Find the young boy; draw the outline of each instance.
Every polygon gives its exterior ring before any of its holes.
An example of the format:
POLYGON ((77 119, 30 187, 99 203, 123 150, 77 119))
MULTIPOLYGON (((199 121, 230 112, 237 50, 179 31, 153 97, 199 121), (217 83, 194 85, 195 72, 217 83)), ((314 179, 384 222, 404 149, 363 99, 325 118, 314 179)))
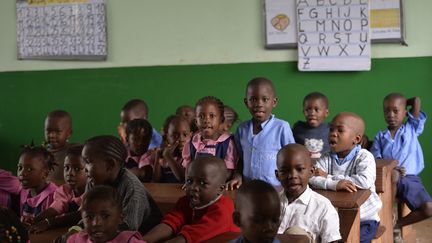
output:
POLYGON ((421 104, 420 98, 414 97, 407 100, 401 93, 391 93, 384 98, 384 116, 385 120, 388 125, 387 129, 380 131, 376 136, 371 151, 376 158, 391 159, 395 159, 399 161, 398 166, 392 175, 393 187, 395 191, 393 193, 400 201, 405 202, 412 212, 408 215, 398 220, 395 226, 396 230, 403 226, 418 222, 432 216, 432 201, 431 197, 425 189, 418 174, 424 169, 424 161, 421 147, 417 137, 423 132, 424 125, 426 121, 426 114, 421 111, 421 104), (411 106, 410 112, 406 111, 407 106, 411 106), (403 122, 408 113, 408 119, 406 123, 403 122))
POLYGON ((367 201, 362 204, 360 208, 360 242, 370 242, 373 238, 378 228, 380 219, 378 213, 382 205, 380 199, 375 191, 376 167, 374 156, 369 151, 362 149, 359 143, 361 142, 365 127, 364 120, 355 113, 343 112, 335 116, 330 125, 329 141, 330 147, 330 152, 323 155, 316 163, 315 176, 310 179, 310 184, 315 188, 338 191, 343 190, 353 192, 358 189, 368 189, 372 192, 367 201))
POLYGON ((308 150, 305 146, 297 144, 290 144, 285 146, 278 152, 277 159, 277 168, 276 175, 281 184, 284 189, 280 192, 281 210, 281 224, 278 231, 279 234, 288 233, 297 226, 306 234, 312 242, 335 242, 341 239, 339 228, 339 217, 336 210, 328 199, 311 190, 308 185, 309 180, 313 173, 312 161, 308 150))
POLYGON ((306 121, 298 121, 293 127, 293 133, 296 143, 304 145, 309 151, 312 159, 318 159, 321 155, 329 150, 328 138, 329 128, 329 124, 326 122, 324 122, 329 113, 328 106, 328 101, 327 97, 323 94, 318 92, 312 92, 304 97, 303 102, 303 113, 305 117, 306 121))
MULTIPOLYGON (((125 131, 127 122, 136 119, 143 119, 147 120, 148 116, 148 107, 146 103, 142 100, 138 99, 132 99, 125 104, 122 109, 120 115, 121 121, 117 129, 121 139, 126 144, 126 135, 125 131)), ((149 149, 155 148, 160 146, 162 142, 162 138, 160 134, 153 128, 152 137, 149 147, 149 149)))
POLYGON ((235 136, 238 151, 240 158, 234 178, 227 184, 230 190, 237 188, 241 185, 242 180, 248 181, 254 179, 261 179, 275 186, 281 185, 275 176, 276 164, 276 155, 280 148, 289 143, 294 143, 294 139, 288 122, 276 118, 272 113, 272 109, 277 105, 278 99, 272 82, 265 78, 255 78, 248 82, 244 102, 252 116, 251 120, 241 123, 237 129, 235 136))
POLYGON ((239 232, 239 228, 233 224, 232 214, 235 208, 232 201, 229 197, 222 195, 225 188, 225 181, 227 177, 227 171, 225 163, 221 158, 213 157, 201 157, 191 162, 188 167, 185 188, 186 186, 186 195, 178 200, 175 208, 164 217, 161 223, 151 230, 148 234, 143 237, 148 243, 157 242, 163 242, 170 240, 169 242, 202 242, 223 233, 232 231, 239 232))
POLYGON ((63 170, 64 160, 66 156, 66 153, 71 144, 68 143, 68 139, 72 134, 72 121, 71 117, 68 112, 61 110, 54 110, 48 114, 45 120, 44 128, 45 132, 45 140, 46 146, 48 151, 52 153, 54 157, 56 165, 53 170, 50 174, 47 180, 53 181, 57 183, 64 183, 63 170))
POLYGON ((280 222, 279 218, 281 213, 280 208, 279 196, 274 188, 269 184, 261 180, 251 180, 241 186, 236 195, 235 210, 233 214, 233 220, 236 225, 240 227, 242 235, 238 238, 230 242, 233 243, 242 243, 246 242, 253 243, 278 243, 280 242, 276 237, 277 232, 280 222))

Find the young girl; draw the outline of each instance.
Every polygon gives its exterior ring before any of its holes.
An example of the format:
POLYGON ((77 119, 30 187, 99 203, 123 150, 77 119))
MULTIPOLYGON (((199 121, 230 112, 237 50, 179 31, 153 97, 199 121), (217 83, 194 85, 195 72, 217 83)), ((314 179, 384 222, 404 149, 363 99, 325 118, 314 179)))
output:
POLYGON ((36 233, 44 231, 51 228, 76 224, 80 218, 80 213, 77 211, 81 204, 81 195, 84 193, 87 179, 85 171, 85 165, 81 155, 83 147, 82 145, 76 145, 69 148, 66 154, 64 165, 64 179, 66 183, 58 188, 54 193, 54 201, 50 206, 50 207, 38 215, 35 219, 35 224, 30 228, 30 232, 34 232, 36 233))
POLYGON ((232 171, 235 169, 238 157, 233 138, 228 132, 221 132, 221 126, 224 121, 224 105, 222 101, 215 97, 211 96, 207 96, 202 98, 197 102, 195 110, 197 127, 198 127, 198 131, 186 145, 184 146, 182 155, 183 159, 182 165, 186 168, 189 163, 196 158, 209 155, 218 157, 224 159, 224 160, 229 171, 228 179, 230 179, 232 175, 232 171))
POLYGON ((189 122, 184 118, 178 115, 170 115, 165 121, 163 127, 163 144, 158 150, 156 159, 157 163, 154 164, 153 179, 154 182, 171 183, 178 183, 182 182, 182 174, 184 171, 181 164, 182 160, 182 151, 186 141, 190 139, 191 132, 189 122))
POLYGON ((17 174, 23 188, 20 193, 20 212, 23 223, 28 226, 32 224, 35 217, 52 204, 54 191, 58 188, 53 182, 47 182, 47 178, 55 165, 54 158, 44 147, 35 147, 32 145, 24 148, 21 153, 17 167, 17 174))
POLYGON ((143 242, 142 237, 138 231, 119 231, 119 226, 122 222, 122 204, 119 196, 114 188, 107 186, 96 186, 84 195, 82 206, 82 216, 85 229, 70 236, 66 242, 70 243, 93 242, 97 243, 101 242, 114 243, 121 243, 125 242, 134 243, 143 242))

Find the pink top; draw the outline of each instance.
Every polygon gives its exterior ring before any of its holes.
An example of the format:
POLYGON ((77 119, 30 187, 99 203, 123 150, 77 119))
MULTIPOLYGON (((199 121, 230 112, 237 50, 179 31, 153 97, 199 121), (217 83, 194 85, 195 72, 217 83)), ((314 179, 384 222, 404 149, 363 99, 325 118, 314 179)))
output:
POLYGON ((53 182, 49 182, 43 191, 37 195, 33 197, 30 196, 30 189, 22 189, 20 193, 20 210, 23 222, 31 222, 34 217, 40 213, 45 210, 52 204, 53 200, 53 196, 55 191, 57 187, 53 182))
POLYGON ((129 151, 128 153, 128 156, 126 160, 126 162, 130 159, 132 159, 137 163, 139 168, 149 165, 153 166, 156 158, 156 153, 153 151, 155 150, 149 150, 141 156, 131 156, 129 151))
MULTIPOLYGON (((110 241, 105 242, 108 243, 127 243, 125 242, 132 243, 147 243, 142 238, 141 234, 137 231, 121 231, 115 238, 110 241)), ((85 232, 87 231, 83 230, 72 235, 67 239, 67 243, 90 243, 94 242, 90 239, 90 236, 85 232)))
POLYGON ((22 189, 21 184, 16 176, 14 176, 8 171, 1 169, 0 170, 0 206, 8 207, 9 206, 10 194, 19 194, 21 190, 22 189))
MULTIPOLYGON (((230 138, 230 134, 227 132, 223 133, 217 140, 205 139, 202 138, 199 132, 192 136, 192 143, 196 149, 196 151, 213 155, 217 154, 216 153, 216 147, 204 147, 207 145, 216 145, 221 142, 225 141, 225 140, 230 138)), ((227 169, 234 169, 238 159, 236 148, 233 140, 230 140, 226 155, 224 159, 227 169)), ((188 164, 189 164, 191 160, 190 149, 189 145, 190 141, 187 141, 183 149, 182 153, 183 161, 182 166, 186 168, 188 164)))
POLYGON ((57 188, 53 195, 54 201, 49 207, 55 209, 59 214, 63 214, 68 212, 75 211, 80 207, 81 203, 81 196, 75 196, 73 191, 69 185, 65 184, 57 188), (76 208, 71 208, 71 204, 76 206, 76 208))

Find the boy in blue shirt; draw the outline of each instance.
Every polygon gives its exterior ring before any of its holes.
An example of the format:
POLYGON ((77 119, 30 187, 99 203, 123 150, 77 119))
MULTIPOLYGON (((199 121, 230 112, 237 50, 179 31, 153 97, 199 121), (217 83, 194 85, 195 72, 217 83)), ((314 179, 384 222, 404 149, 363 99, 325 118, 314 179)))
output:
POLYGON ((425 189, 418 175, 424 169, 424 161, 421 147, 417 137, 423 132, 424 124, 427 118, 425 113, 421 111, 421 104, 420 98, 414 97, 407 100, 401 93, 391 93, 384 98, 384 116, 385 120, 388 125, 387 129, 380 131, 376 136, 371 151, 376 158, 391 159, 395 159, 399 161, 399 166, 392 172, 392 180, 394 189, 393 194, 401 201, 407 204, 412 212, 406 216, 398 220, 395 226, 395 229, 421 221, 432 216, 432 201, 431 197, 425 189), (404 124, 404 119, 408 114, 408 119, 404 124), (407 106, 412 108, 407 113, 407 106))
POLYGON ((237 129, 235 136, 236 144, 240 159, 237 168, 238 168, 233 178, 228 184, 228 189, 233 189, 237 188, 241 185, 243 180, 248 181, 254 179, 258 179, 263 180, 275 186, 279 186, 280 184, 275 175, 276 165, 276 156, 279 150, 285 145, 291 143, 295 143, 290 126, 288 122, 278 119, 272 113, 272 109, 277 106, 278 99, 276 96, 274 86, 272 82, 264 77, 255 78, 248 82, 244 102, 252 116, 251 120, 241 123, 237 129))

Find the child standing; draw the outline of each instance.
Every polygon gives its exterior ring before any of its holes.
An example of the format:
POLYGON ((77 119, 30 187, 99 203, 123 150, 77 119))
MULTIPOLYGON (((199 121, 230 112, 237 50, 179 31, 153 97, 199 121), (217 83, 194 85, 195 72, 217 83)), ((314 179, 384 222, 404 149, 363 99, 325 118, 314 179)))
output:
POLYGON ((136 243, 143 242, 141 234, 137 231, 119 231, 119 226, 122 221, 122 203, 118 194, 114 188, 107 186, 96 186, 90 190, 84 195, 82 209, 82 216, 85 228, 85 229, 72 235, 68 238, 67 242, 70 243, 93 242, 97 243, 101 242, 118 243, 122 243, 126 242, 131 243, 136 243))
POLYGON ((399 162, 398 166, 392 175, 393 187, 395 191, 393 193, 399 200, 407 204, 412 212, 408 215, 398 220, 395 226, 397 228, 418 222, 432 216, 432 198, 425 189, 418 174, 424 169, 424 160, 422 150, 417 137, 423 132, 424 125, 426 121, 426 114, 421 111, 421 104, 420 98, 414 97, 407 100, 401 93, 391 93, 384 98, 384 116, 385 120, 388 125, 387 129, 380 131, 376 136, 371 151, 376 158, 391 159, 395 159, 399 162), (408 114, 408 118, 405 124, 404 119, 408 114), (407 113, 407 106, 412 108, 407 113))
POLYGON ((185 169, 192 159, 193 160, 199 157, 212 155, 224 159, 226 166, 229 171, 227 179, 231 179, 233 170, 235 169, 238 157, 233 137, 227 132, 221 132, 220 128, 224 121, 224 104, 218 98, 211 96, 201 98, 197 103, 195 108, 196 118, 196 122, 199 130, 184 147, 182 152, 183 162, 182 164, 185 169))
POLYGON ((213 157, 202 157, 195 160, 190 163, 187 171, 186 185, 186 195, 178 200, 174 209, 164 216, 162 222, 145 235, 144 239, 149 242, 160 242, 170 240, 173 242, 201 242, 223 233, 231 231, 239 232, 239 230, 233 223, 232 215, 234 207, 232 200, 230 198, 223 195, 227 172, 223 159, 213 157))
POLYGON ((230 189, 238 188, 244 180, 260 179, 276 186, 280 184, 275 175, 276 165, 276 155, 280 148, 289 143, 294 143, 294 139, 288 122, 276 118, 272 113, 272 109, 277 105, 278 99, 272 82, 265 78, 255 78, 248 82, 246 89, 246 95, 244 102, 249 111, 252 116, 251 120, 241 123, 237 129, 235 136, 239 155, 240 155, 239 165, 234 178, 228 185, 230 189))
POLYGON ((315 176, 310 179, 310 184, 316 188, 336 191, 343 190, 350 192, 355 192, 357 188, 370 190, 371 194, 365 203, 360 206, 360 242, 370 242, 375 235, 378 228, 380 219, 378 213, 382 205, 381 201, 375 190, 376 168, 375 160, 373 156, 369 151, 362 149, 359 143, 361 142, 365 127, 363 119, 354 113, 342 112, 335 116, 330 125, 329 141, 330 147, 330 152, 323 155, 316 163, 315 176))
POLYGON ((280 192, 281 208, 281 224, 278 231, 279 234, 288 233, 297 226, 309 237, 312 242, 335 242, 341 239, 339 231, 339 217, 336 210, 328 199, 311 190, 308 185, 309 179, 313 173, 312 163, 309 152, 305 146, 297 144, 290 144, 285 146, 278 152, 277 159, 277 168, 276 175, 281 184, 284 189, 280 192))
POLYGON ((251 180, 240 187, 236 195, 235 210, 233 214, 233 219, 235 224, 240 227, 242 235, 230 243, 243 243, 247 242, 254 243, 277 243, 281 242, 276 237, 277 232, 280 222, 280 206, 279 197, 272 185, 260 180, 251 180))
POLYGON ((329 150, 328 138, 329 128, 329 124, 324 121, 329 114, 328 107, 328 101, 327 97, 323 94, 318 92, 312 92, 304 97, 303 102, 303 113, 305 117, 306 121, 299 121, 293 125, 293 133, 296 143, 301 144, 306 146, 310 153, 312 159, 318 159, 321 155, 329 150))
POLYGON ((191 134, 189 122, 183 117, 176 115, 171 115, 165 121, 163 127, 163 136, 164 142, 159 150, 158 149, 156 162, 154 166, 153 177, 153 181, 165 183, 178 183, 183 182, 182 178, 184 177, 184 170, 181 164, 182 162, 182 151, 186 143, 190 138, 191 134))

